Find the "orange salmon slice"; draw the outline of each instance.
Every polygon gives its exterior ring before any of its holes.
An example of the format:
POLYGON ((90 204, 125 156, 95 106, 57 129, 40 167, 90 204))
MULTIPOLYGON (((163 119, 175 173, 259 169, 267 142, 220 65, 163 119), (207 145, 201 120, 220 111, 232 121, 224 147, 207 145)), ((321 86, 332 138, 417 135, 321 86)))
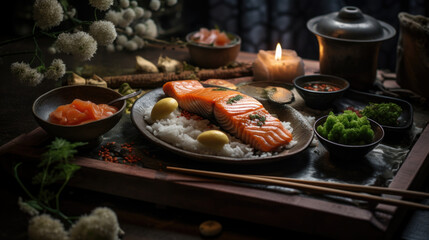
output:
POLYGON ((231 116, 230 125, 221 128, 229 127, 231 133, 244 142, 259 150, 267 152, 277 150, 284 145, 289 143, 292 139, 292 135, 283 125, 280 120, 274 117, 262 107, 261 109, 243 114, 239 115, 231 116))
POLYGON ((81 124, 108 117, 112 115, 118 111, 115 107, 105 104, 101 104, 97 105, 89 101, 84 101, 79 99, 75 99, 72 103, 60 106, 57 109, 50 113, 49 119, 52 123, 64 125, 76 125, 81 124))
POLYGON ((205 118, 213 118, 214 107, 216 102, 220 101, 225 98, 233 97, 237 95, 237 91, 227 90, 223 89, 225 88, 200 88, 202 89, 197 89, 188 94, 182 98, 182 101, 178 103, 182 108, 191 112, 197 113, 201 116, 205 118))

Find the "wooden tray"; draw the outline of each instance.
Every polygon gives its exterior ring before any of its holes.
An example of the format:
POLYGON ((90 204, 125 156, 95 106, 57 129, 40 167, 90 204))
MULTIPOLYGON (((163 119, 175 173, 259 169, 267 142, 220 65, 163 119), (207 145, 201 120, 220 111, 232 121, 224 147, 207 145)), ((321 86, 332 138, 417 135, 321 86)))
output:
MULTIPOLYGON (((141 200, 183 209, 236 219, 338 239, 371 239, 392 238, 398 225, 402 222, 407 209, 380 204, 370 210, 343 203, 329 201, 321 196, 313 196, 297 194, 289 194, 273 190, 252 187, 232 182, 197 177, 140 167, 102 161, 84 157, 77 157, 75 163, 82 167, 72 179, 70 183, 72 186, 115 195, 127 198, 141 200)), ((429 155, 429 127, 426 127, 414 145, 408 156, 390 185, 391 188, 406 189, 417 189, 428 171, 429 155)), ((42 146, 52 139, 40 127, 33 131, 18 137, 0 148, 0 158, 2 167, 9 170, 19 161, 37 163, 39 157, 43 150, 42 146)))

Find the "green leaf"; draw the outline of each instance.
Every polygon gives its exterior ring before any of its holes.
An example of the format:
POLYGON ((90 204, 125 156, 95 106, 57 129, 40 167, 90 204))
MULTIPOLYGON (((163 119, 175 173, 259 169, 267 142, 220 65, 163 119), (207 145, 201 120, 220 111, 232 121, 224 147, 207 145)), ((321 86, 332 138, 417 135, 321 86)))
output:
POLYGON ((40 191, 40 192, 38 196, 38 200, 43 203, 47 205, 49 205, 49 202, 55 198, 55 193, 51 192, 53 191, 47 190, 44 190, 40 191))
POLYGON ((24 202, 35 209, 40 211, 44 209, 43 208, 42 205, 41 207, 38 201, 34 200, 30 200, 26 202, 24 202))
POLYGON ((32 179, 32 184, 37 185, 37 184, 41 184, 43 181, 45 173, 43 172, 38 172, 32 179))
POLYGON ((68 1, 66 0, 61 0, 59 1, 61 5, 62 5, 64 10, 67 11, 69 6, 68 1))
POLYGON ((80 169, 80 166, 73 164, 69 164, 65 165, 63 169, 66 176, 66 179, 70 178, 74 173, 75 172, 79 169, 80 169))
POLYGON ((63 182, 63 184, 67 182, 71 177, 80 167, 74 164, 70 163, 74 156, 77 152, 76 148, 84 145, 87 143, 78 142, 72 143, 64 139, 57 138, 48 145, 48 150, 41 156, 41 161, 37 167, 41 170, 32 178, 32 184, 40 184, 39 196, 39 200, 46 203, 53 199, 56 194, 49 191, 45 189, 47 187, 55 183, 63 182))

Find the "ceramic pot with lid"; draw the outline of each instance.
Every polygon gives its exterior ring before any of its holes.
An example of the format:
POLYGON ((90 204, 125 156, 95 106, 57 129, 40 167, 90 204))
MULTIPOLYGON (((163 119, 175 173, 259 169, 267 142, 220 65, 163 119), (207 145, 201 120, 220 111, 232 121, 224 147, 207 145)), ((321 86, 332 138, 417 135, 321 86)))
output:
POLYGON ((371 88, 376 78, 376 73, 380 43, 391 38, 396 34, 395 28, 386 23, 378 20, 370 16, 363 14, 359 8, 350 6, 342 8, 340 11, 316 17, 307 21, 307 28, 317 37, 319 44, 320 73, 325 74, 338 76, 344 78, 350 82, 350 87, 359 90, 365 90, 371 88))

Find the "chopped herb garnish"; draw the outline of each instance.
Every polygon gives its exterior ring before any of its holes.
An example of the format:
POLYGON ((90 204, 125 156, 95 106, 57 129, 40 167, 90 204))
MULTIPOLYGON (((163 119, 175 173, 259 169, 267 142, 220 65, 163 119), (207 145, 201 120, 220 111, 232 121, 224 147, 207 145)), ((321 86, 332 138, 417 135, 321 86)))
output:
POLYGON ((60 211, 59 199, 62 192, 65 187, 74 174, 80 167, 72 162, 74 155, 78 152, 77 148, 86 144, 82 142, 76 142, 72 143, 60 138, 55 138, 48 147, 47 151, 41 155, 41 158, 37 166, 38 172, 32 177, 32 183, 39 186, 33 189, 39 189, 37 194, 32 193, 29 188, 27 188, 21 180, 18 173, 18 169, 22 162, 15 165, 14 170, 14 176, 20 186, 30 199, 22 203, 37 210, 42 210, 58 216, 72 225, 72 222, 70 218, 60 211))
POLYGON ((250 120, 260 120, 257 123, 258 126, 261 126, 265 124, 266 118, 265 116, 257 114, 250 114, 249 116, 250 120))
POLYGON ((244 97, 241 95, 237 95, 228 99, 227 104, 232 104, 242 99, 244 97))
POLYGON ((226 91, 229 89, 223 88, 213 88, 212 91, 226 91))
POLYGON ((199 80, 199 79, 196 74, 192 73, 188 75, 187 79, 199 80))

